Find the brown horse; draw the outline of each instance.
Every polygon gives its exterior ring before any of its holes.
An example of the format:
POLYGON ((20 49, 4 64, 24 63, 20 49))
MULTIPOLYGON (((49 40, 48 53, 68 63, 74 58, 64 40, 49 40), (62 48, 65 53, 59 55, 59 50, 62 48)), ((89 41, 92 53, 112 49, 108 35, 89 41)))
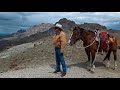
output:
MULTIPOLYGON (((71 46, 75 44, 77 41, 82 40, 83 42, 83 46, 85 47, 85 51, 88 57, 88 61, 90 62, 90 58, 92 55, 92 60, 90 64, 91 69, 90 70, 94 72, 95 66, 95 64, 94 66, 96 52, 97 52, 99 48, 97 47, 100 45, 98 41, 95 40, 96 36, 96 34, 92 31, 83 29, 83 28, 78 27, 74 27, 72 30, 72 32, 68 43, 70 44, 68 45, 72 45, 71 46)), ((105 58, 104 60, 108 58, 108 60, 111 58, 109 58, 111 51, 114 51, 114 59, 117 60, 116 53, 117 49, 116 51, 116 44, 114 45, 109 47, 108 53, 105 58)))
POLYGON ((117 46, 118 48, 117 43, 117 39, 116 38, 112 36, 108 36, 109 40, 108 39, 109 48, 107 53, 106 56, 103 61, 106 61, 104 60, 108 59, 107 67, 109 68, 110 62, 110 55, 112 51, 113 53, 115 62, 114 63, 114 69, 118 68, 117 67, 117 61, 116 63, 117 59, 117 46))

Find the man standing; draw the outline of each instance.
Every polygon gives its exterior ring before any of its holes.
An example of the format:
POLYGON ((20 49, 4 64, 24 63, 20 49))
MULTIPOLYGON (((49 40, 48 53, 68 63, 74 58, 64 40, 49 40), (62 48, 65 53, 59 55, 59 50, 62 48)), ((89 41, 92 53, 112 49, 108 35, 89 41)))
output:
POLYGON ((64 49, 66 45, 66 36, 64 32, 63 31, 62 25, 58 23, 55 25, 55 35, 53 37, 53 43, 55 47, 55 51, 56 61, 56 71, 55 69, 54 73, 61 72, 60 65, 61 63, 63 71, 61 75, 61 77, 65 76, 67 71, 67 68, 64 60, 64 56, 63 52, 64 54, 64 49))

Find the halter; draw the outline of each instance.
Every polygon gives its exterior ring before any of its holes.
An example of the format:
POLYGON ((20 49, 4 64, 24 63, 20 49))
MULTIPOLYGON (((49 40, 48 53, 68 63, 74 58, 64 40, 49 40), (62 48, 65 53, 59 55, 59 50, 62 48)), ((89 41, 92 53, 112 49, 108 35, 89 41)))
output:
MULTIPOLYGON (((95 33, 94 41, 90 44, 89 45, 84 47, 85 46, 81 47, 78 47, 75 43, 76 48, 84 48, 84 49, 89 47, 94 44, 95 40, 96 42, 96 36, 97 38, 98 34, 96 35, 95 33)), ((96 54, 97 54, 100 46, 100 40, 98 41, 99 43, 98 44, 97 51, 95 54, 95 58, 92 64, 90 64, 94 67, 92 68, 95 68, 94 64, 97 56, 96 54)), ((81 33, 82 33, 82 32, 81 31, 81 33)), ((97 31, 97 33, 98 33, 98 32, 97 31)), ((80 33, 79 32, 79 34, 80 34, 80 33)))
MULTIPOLYGON (((94 44, 95 40, 96 42, 96 37, 98 36, 97 34, 94 38, 94 41, 90 44, 84 47, 85 46, 82 47, 78 47, 75 43, 76 48, 87 48, 94 44)), ((100 42, 100 41, 99 40, 99 42, 100 42)))
POLYGON ((75 43, 76 48, 87 48, 94 44, 94 42, 97 40, 95 38, 97 37, 94 37, 94 41, 90 44, 89 45, 84 47, 85 46, 82 47, 78 47, 75 43))
MULTIPOLYGON (((76 48, 80 49, 78 48, 84 48, 84 49, 89 47, 94 44, 95 40, 96 42, 96 38, 98 35, 98 34, 94 37, 94 41, 92 43, 87 46, 83 47, 79 47, 76 45, 75 44, 76 48)), ((99 42, 97 50, 97 54, 100 46, 100 40, 97 42, 99 42)), ((95 53, 95 58, 92 64, 94 67, 94 61, 95 63, 96 57, 97 55, 95 53)), ((97 33, 98 33, 98 32, 97 31, 97 33)))
MULTIPOLYGON (((83 47, 79 47, 75 44, 76 48, 87 48, 90 47, 91 45, 93 45, 96 40, 96 38, 98 35, 95 36, 94 38, 94 41, 92 43, 84 47, 84 46, 83 47)), ((70 40, 73 34, 73 32, 71 33, 70 38, 70 40)), ((80 39, 81 39, 82 36, 80 35, 77 36, 78 39, 78 36, 81 36, 80 39)), ((81 34, 84 32, 81 32, 81 34)), ((80 28, 78 27, 80 29, 80 28)), ((80 32, 80 31, 79 31, 80 32)), ((98 33, 98 32, 97 32, 98 33)), ((80 33, 79 33, 80 34, 80 33)), ((69 42, 70 42, 70 41, 69 42)), ((100 42, 100 41, 99 42, 100 42)))

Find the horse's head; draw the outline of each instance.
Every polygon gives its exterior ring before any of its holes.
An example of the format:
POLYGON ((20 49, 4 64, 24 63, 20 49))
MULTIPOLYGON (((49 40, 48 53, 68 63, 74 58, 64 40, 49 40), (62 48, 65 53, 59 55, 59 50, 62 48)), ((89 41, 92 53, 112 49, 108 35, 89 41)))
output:
POLYGON ((81 35, 83 30, 83 28, 80 28, 75 26, 75 27, 71 29, 70 39, 69 40, 68 44, 72 46, 73 45, 79 40, 81 39, 81 35))

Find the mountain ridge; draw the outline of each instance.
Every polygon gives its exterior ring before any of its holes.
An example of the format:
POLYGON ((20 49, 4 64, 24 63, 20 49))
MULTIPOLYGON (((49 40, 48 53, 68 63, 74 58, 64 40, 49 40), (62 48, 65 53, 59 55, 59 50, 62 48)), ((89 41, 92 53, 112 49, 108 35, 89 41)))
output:
POLYGON ((50 36, 54 34, 54 26, 56 23, 59 23, 63 25, 63 28, 66 33, 68 33, 71 27, 72 28, 76 26, 78 26, 82 28, 89 29, 94 31, 97 28, 101 29, 99 30, 103 30, 107 31, 112 34, 114 31, 114 35, 118 37, 120 37, 120 31, 117 30, 113 31, 115 30, 110 30, 106 28, 108 27, 95 23, 91 23, 77 24, 73 21, 69 20, 65 18, 60 19, 58 22, 55 23, 55 24, 47 23, 42 23, 29 28, 29 29, 24 32, 20 33, 22 32, 19 32, 19 31, 13 34, 11 34, 13 35, 7 38, 3 38, 5 39, 0 40, 1 43, 2 41, 2 45, 0 45, 0 51, 4 50, 5 49, 9 46, 22 44, 25 43, 33 42, 40 39, 44 37, 50 36))

